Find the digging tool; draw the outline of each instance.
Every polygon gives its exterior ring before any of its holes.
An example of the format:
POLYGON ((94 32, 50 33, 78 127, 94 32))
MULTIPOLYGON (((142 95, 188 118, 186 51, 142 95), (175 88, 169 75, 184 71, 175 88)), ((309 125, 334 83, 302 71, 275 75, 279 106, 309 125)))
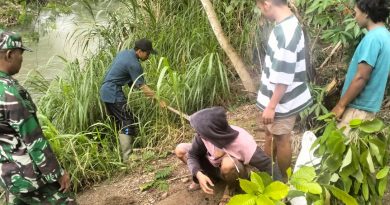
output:
POLYGON ((189 121, 189 116, 188 115, 184 113, 169 106, 167 106, 167 109, 171 111, 176 114, 177 114, 182 117, 189 121))

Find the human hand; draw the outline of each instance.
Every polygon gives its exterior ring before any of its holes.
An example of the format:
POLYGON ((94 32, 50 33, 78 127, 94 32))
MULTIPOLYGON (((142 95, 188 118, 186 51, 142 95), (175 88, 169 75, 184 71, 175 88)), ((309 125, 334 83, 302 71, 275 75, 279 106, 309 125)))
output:
POLYGON ((201 188, 205 193, 213 195, 214 194, 214 190, 208 185, 212 185, 210 186, 214 187, 214 185, 209 177, 203 174, 202 172, 198 171, 198 174, 197 172, 196 176, 199 182, 199 184, 201 188))
POLYGON ((144 86, 143 84, 140 88, 143 92, 145 96, 150 98, 154 98, 155 94, 153 90, 148 86, 144 84, 144 86))
POLYGON ((64 173, 59 179, 58 182, 60 185, 59 191, 62 191, 64 193, 69 191, 70 183, 70 179, 69 175, 65 170, 64 173))
POLYGON ((153 98, 155 95, 154 91, 150 90, 145 90, 144 92, 145 96, 150 97, 148 98, 153 98))
POLYGON ((166 102, 162 100, 159 101, 159 106, 162 108, 166 108, 167 106, 166 102))
POLYGON ((265 125, 273 123, 275 115, 275 109, 274 109, 267 107, 266 108, 263 112, 262 115, 262 121, 264 125, 265 123, 265 125))
POLYGON ((332 110, 331 112, 335 114, 336 120, 340 120, 346 108, 347 107, 337 104, 332 110))

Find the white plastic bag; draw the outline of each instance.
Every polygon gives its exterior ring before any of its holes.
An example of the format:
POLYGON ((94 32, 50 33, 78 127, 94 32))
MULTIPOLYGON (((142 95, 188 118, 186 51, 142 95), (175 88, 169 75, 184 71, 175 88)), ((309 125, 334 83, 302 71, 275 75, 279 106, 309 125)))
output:
MULTIPOLYGON (((313 155, 313 151, 310 150, 311 147, 315 140, 317 139, 313 132, 309 131, 306 131, 303 135, 301 143, 301 149, 298 156, 293 172, 295 172, 302 166, 313 166, 319 164, 322 158, 318 158, 313 155)), ((307 205, 307 203, 306 198, 302 196, 303 197, 296 197, 290 200, 291 204, 292 205, 307 205)), ((293 187, 291 187, 291 189, 296 189, 293 187)))

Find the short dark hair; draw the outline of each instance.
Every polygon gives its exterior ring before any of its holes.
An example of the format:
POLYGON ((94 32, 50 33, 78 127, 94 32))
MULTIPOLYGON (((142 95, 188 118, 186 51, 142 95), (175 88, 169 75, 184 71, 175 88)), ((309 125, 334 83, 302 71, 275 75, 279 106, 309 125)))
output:
POLYGON ((356 4, 356 5, 362 12, 366 13, 371 20, 375 23, 381 22, 385 22, 387 18, 388 18, 390 13, 389 4, 389 0, 355 0, 356 4))

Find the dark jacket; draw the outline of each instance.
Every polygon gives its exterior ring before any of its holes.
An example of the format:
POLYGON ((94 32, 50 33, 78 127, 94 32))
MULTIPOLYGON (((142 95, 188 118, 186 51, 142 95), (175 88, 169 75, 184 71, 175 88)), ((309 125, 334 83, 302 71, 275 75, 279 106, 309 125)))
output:
MULTIPOLYGON (((213 108, 204 109, 190 116, 190 120, 191 126, 195 129, 198 134, 196 134, 193 140, 191 148, 188 155, 188 159, 187 163, 195 181, 196 181, 196 175, 198 171, 203 171, 200 164, 201 159, 206 157, 208 151, 202 140, 202 139, 210 142, 218 148, 223 149, 237 138, 240 133, 232 128, 227 122, 225 110, 221 107, 211 107, 213 108)), ((268 172, 271 176, 273 170, 273 176, 275 180, 281 180, 282 178, 280 171, 277 165, 272 166, 272 159, 266 155, 261 148, 257 146, 257 148, 248 164, 255 167, 260 171, 268 172)))

